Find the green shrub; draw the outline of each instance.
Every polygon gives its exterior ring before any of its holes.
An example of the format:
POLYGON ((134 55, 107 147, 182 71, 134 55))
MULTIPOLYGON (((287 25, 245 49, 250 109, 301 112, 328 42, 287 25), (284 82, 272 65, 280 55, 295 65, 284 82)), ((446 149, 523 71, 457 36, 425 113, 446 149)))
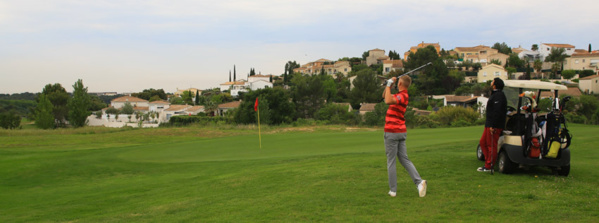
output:
MULTIPOLYGON (((213 116, 214 117, 206 116, 187 116, 181 115, 179 116, 172 116, 169 120, 169 125, 172 126, 184 126, 192 124, 197 123, 201 125, 215 124, 226 124, 231 123, 231 119, 229 119, 225 117, 213 116)), ((165 125, 160 125, 163 126, 167 126, 165 125)))
POLYGON ((464 127, 472 125, 474 123, 461 119, 458 120, 454 122, 452 122, 450 126, 453 127, 464 127))
POLYGON ((474 125, 484 125, 486 121, 486 119, 484 118, 480 118, 475 121, 474 125))
POLYGON ((579 78, 583 78, 589 76, 591 76, 595 74, 595 71, 591 70, 582 70, 579 74, 579 78))
POLYGON ((6 112, 0 113, 0 127, 4 128, 5 129, 14 129, 19 127, 21 123, 21 118, 16 112, 12 111, 13 112, 6 112))
POLYGON ((420 116, 415 116, 416 122, 416 127, 423 128, 435 128, 440 126, 440 123, 436 120, 436 116, 434 115, 427 115, 429 116, 422 115, 418 115, 420 116))
POLYGON ((386 113, 388 106, 385 102, 381 102, 376 105, 375 104, 375 109, 373 112, 369 112, 365 114, 364 115, 364 124, 370 126, 384 126, 385 122, 386 113))
POLYGON ((312 126, 316 125, 316 121, 313 119, 307 119, 299 118, 291 124, 295 127, 300 126, 312 126))
POLYGON ((471 125, 479 118, 479 113, 471 108, 467 108, 458 106, 446 106, 437 111, 436 116, 438 116, 438 120, 441 125, 446 126, 450 126, 454 122, 461 120, 468 122, 471 125))
POLYGON ((117 114, 119 112, 118 109, 117 109, 113 107, 110 107, 106 109, 105 112, 105 113, 110 114, 117 114))
POLYGON ((352 122, 353 116, 351 112, 348 112, 348 106, 345 106, 337 104, 327 104, 319 110, 316 114, 316 120, 323 121, 327 124, 347 124, 352 122))
POLYGON ((583 124, 587 123, 587 119, 588 120, 585 116, 581 115, 578 115, 574 113, 570 112, 564 115, 567 121, 567 122, 572 123, 579 123, 583 124))

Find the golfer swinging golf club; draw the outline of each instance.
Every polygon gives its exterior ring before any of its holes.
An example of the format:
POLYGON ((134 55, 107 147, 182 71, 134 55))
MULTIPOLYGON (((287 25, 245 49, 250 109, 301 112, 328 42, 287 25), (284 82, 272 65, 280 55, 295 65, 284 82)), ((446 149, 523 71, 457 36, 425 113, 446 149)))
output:
POLYGON ((507 111, 507 100, 505 95, 503 92, 504 82, 499 78, 495 78, 491 84, 492 92, 488 100, 486 108, 486 118, 485 127, 479 143, 485 159, 485 165, 476 170, 480 172, 486 172, 491 171, 493 174, 494 164, 497 159, 497 146, 498 140, 505 126, 507 111))
POLYGON ((417 187, 420 198, 426 195, 427 184, 426 180, 422 180, 418 172, 413 164, 409 159, 407 155, 407 149, 406 145, 407 131, 404 115, 408 104, 408 88, 411 83, 411 78, 407 75, 401 75, 397 83, 399 93, 391 95, 391 87, 398 78, 394 77, 386 81, 386 86, 383 95, 385 103, 389 105, 386 115, 386 120, 384 130, 384 140, 387 159, 388 178, 390 191, 388 193, 391 197, 395 197, 397 192, 396 158, 399 158, 399 160, 410 176, 417 187))

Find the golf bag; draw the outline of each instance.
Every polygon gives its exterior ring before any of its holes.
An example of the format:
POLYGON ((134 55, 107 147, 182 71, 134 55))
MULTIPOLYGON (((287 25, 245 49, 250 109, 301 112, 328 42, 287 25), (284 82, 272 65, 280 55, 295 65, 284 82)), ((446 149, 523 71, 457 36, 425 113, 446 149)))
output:
POLYGON ((532 158, 538 158, 540 154, 541 148, 542 138, 542 130, 537 122, 537 113, 533 111, 534 112, 526 114, 525 118, 526 122, 525 131, 523 138, 523 145, 524 156, 532 158))
POLYGON ((559 155, 559 150, 564 148, 568 148, 571 142, 572 137, 568 130, 566 125, 565 118, 560 114, 556 114, 552 112, 547 114, 546 129, 543 146, 543 157, 548 158, 557 158, 559 155))

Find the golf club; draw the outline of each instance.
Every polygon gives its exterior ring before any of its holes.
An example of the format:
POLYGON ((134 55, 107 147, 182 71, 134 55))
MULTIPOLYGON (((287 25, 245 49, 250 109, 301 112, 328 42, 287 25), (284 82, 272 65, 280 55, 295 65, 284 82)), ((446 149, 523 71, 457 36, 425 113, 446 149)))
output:
MULTIPOLYGON (((432 62, 429 62, 425 64, 410 71, 396 77, 399 79, 399 77, 406 75, 407 75, 423 68, 427 66, 432 64, 432 62)), ((380 76, 378 77, 381 79, 387 79, 387 78, 380 76)), ((384 82, 380 85, 383 86, 385 85, 385 82, 384 82)))

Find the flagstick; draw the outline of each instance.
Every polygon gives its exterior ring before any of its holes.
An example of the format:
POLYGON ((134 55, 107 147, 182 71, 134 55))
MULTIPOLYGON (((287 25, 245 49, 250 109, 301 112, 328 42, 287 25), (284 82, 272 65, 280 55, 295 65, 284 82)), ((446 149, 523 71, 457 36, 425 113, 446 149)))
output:
POLYGON ((261 137, 260 122, 260 118, 259 107, 257 111, 258 113, 258 119, 259 135, 259 140, 260 150, 261 148, 261 137))

